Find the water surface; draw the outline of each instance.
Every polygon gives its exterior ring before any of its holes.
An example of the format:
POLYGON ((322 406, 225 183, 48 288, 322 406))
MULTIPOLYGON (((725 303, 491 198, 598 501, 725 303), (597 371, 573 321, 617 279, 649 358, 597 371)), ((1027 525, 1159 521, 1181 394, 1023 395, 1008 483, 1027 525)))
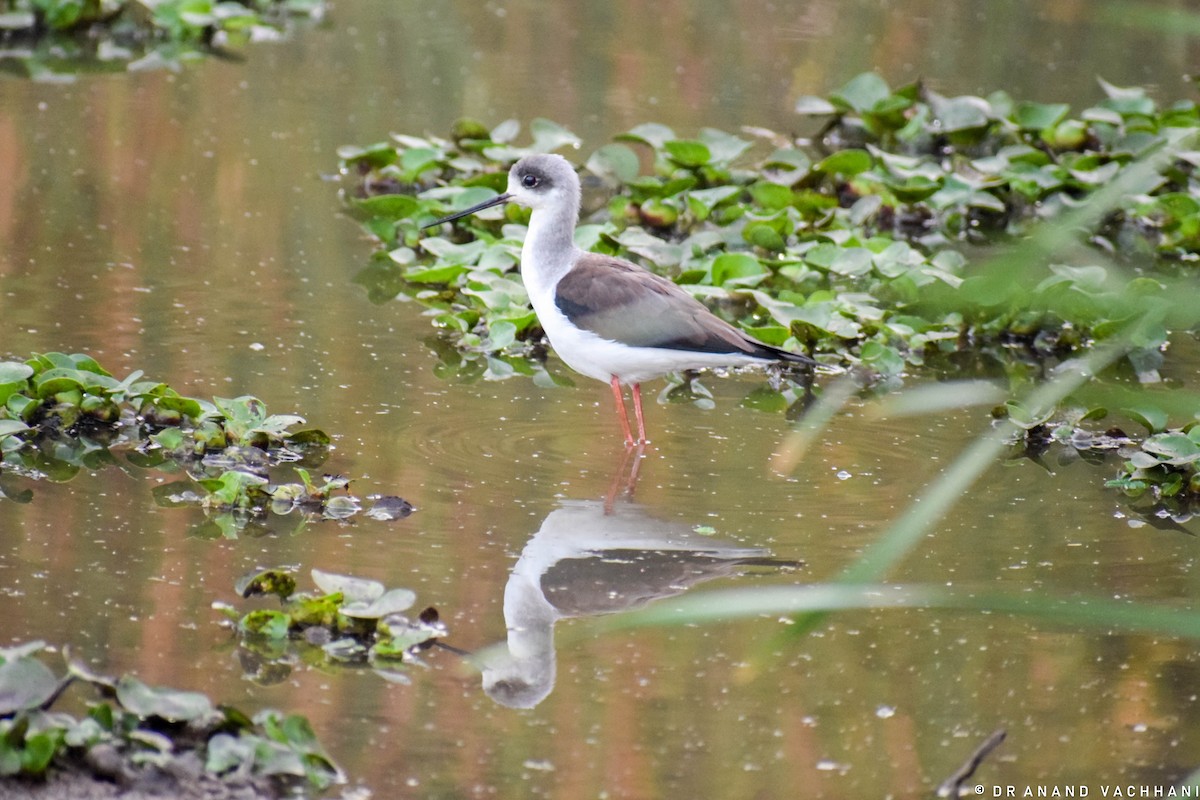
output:
MULTIPOLYGON (((202 514, 152 504, 158 474, 112 467, 64 483, 34 482, 32 503, 0 502, 0 643, 37 638, 71 646, 103 670, 195 690, 253 709, 270 705, 304 712, 356 783, 380 797, 654 797, 925 796, 997 727, 1010 736, 977 776, 987 785, 1168 783, 1190 772, 1200 748, 1193 643, 1147 636, 1104 635, 1003 616, 917 610, 839 614, 803 640, 782 640, 779 619, 651 631, 601 632, 594 617, 568 617, 556 623, 554 689, 530 710, 498 705, 454 654, 433 650, 402 686, 365 671, 328 673, 298 663, 280 683, 256 684, 210 604, 234 599, 233 580, 254 565, 290 564, 356 574, 411 588, 442 613, 457 647, 473 650, 505 640, 504 591, 520 555, 557 511, 602 500, 627 469, 604 385, 576 377, 569 386, 439 379, 430 325, 413 303, 371 304, 353 280, 372 247, 338 208, 335 148, 400 132, 444 134, 461 114, 488 122, 548 116, 582 135, 585 154, 638 122, 661 121, 685 135, 705 126, 804 131, 791 109, 799 95, 826 93, 868 68, 897 85, 922 77, 944 94, 993 92, 1084 107, 1102 97, 1095 78, 1149 86, 1161 102, 1185 96, 1195 43, 1186 33, 1144 26, 1120 3, 749 2, 567 4, 363 1, 338 3, 328 22, 283 44, 248 47, 241 62, 211 60, 170 71, 84 77, 70 84, 0 80, 0 358, 51 350, 86 351, 122 377, 135 368, 195 396, 257 394, 276 412, 295 411, 338 437, 327 469, 356 478, 355 492, 402 494, 420 509, 401 523, 314 524, 297 533, 226 540, 202 538, 202 514)), ((761 377, 706 378, 716 408, 648 404, 651 438, 633 498, 617 500, 652 536, 683 530, 806 566, 797 571, 752 567, 691 589, 802 583, 835 577, 989 421, 981 411, 916 420, 880 420, 856 407, 839 417, 791 475, 777 475, 769 465, 790 431, 787 420, 741 406, 761 377)), ((888 580, 1185 604, 1197 591, 1194 538, 1131 523, 1102 466, 1001 462, 888 580)), ((1195 357, 1174 378, 1195 381, 1195 357)))

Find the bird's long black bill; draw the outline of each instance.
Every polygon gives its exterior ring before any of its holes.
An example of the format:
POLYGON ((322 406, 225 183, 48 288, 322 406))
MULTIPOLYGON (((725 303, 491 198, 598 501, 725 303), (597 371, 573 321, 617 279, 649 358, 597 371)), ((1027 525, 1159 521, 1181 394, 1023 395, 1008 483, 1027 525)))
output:
POLYGON ((433 227, 465 217, 494 206, 508 202, 511 198, 511 194, 503 193, 493 198, 453 214, 437 220, 422 227, 422 229, 427 229, 433 227))

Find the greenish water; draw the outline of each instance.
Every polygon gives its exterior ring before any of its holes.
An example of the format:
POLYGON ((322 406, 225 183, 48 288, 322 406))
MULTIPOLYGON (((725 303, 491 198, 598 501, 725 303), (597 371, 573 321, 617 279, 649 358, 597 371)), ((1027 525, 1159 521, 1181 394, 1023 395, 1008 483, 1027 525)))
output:
MULTIPOLYGON (((86 77, 68 84, 0 80, 0 359, 46 350, 87 351, 120 376, 138 368, 192 396, 256 394, 275 412, 295 411, 339 438, 326 468, 356 478, 356 493, 402 494, 420 510, 400 523, 315 524, 298 535, 211 541, 190 535, 203 516, 153 506, 154 473, 111 468, 61 484, 34 482, 31 504, 0 503, 0 644, 39 637, 65 645, 104 670, 208 693, 247 708, 272 706, 304 712, 354 781, 380 797, 656 797, 925 796, 999 726, 1010 736, 976 776, 988 785, 1162 785, 1189 773, 1200 745, 1195 644, 1156 637, 1082 633, 1006 616, 912 610, 839 614, 799 643, 778 643, 779 621, 599 634, 588 618, 558 621, 555 687, 533 710, 496 704, 455 655, 433 650, 404 686, 365 672, 327 674, 297 663, 282 683, 255 685, 210 604, 234 599, 233 580, 255 565, 290 564, 361 575, 412 589, 441 612, 455 646, 472 650, 505 640, 504 594, 517 558, 557 510, 602 498, 622 476, 622 446, 602 383, 545 389, 525 379, 465 383, 439 379, 429 323, 411 302, 372 306, 353 281, 371 249, 340 209, 332 172, 339 144, 379 141, 390 132, 445 133, 455 118, 552 118, 585 137, 584 153, 641 121, 663 121, 681 132, 748 125, 801 132, 791 105, 873 67, 894 85, 923 76, 943 94, 1007 91, 1015 97, 1086 105, 1101 97, 1094 78, 1150 86, 1160 101, 1186 96, 1194 39, 1122 4, 996 2, 543 4, 363 2, 338 4, 325 26, 244 50, 244 61, 212 60, 169 71, 86 77)), ((978 412, 907 421, 879 420, 856 408, 839 417, 789 476, 770 467, 790 429, 785 419, 741 407, 759 377, 706 378, 716 408, 648 404, 652 447, 641 464, 633 510, 648 533, 713 528, 712 538, 806 563, 802 570, 715 578, 702 588, 805 582, 837 576, 988 421, 978 412)), ((1113 468, 1051 461, 1052 473, 1028 460, 999 464, 888 580, 1185 604, 1197 593, 1195 538, 1138 524, 1103 482, 1113 468)), ((1194 387, 1200 359, 1193 343, 1167 378, 1194 387)))

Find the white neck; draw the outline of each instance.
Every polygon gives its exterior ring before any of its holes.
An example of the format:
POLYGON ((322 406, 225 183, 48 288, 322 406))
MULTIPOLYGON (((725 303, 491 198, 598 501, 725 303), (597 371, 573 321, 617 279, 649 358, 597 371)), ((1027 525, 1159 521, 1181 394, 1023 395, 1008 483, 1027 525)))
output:
POLYGON ((569 269, 579 255, 573 236, 579 213, 578 199, 573 197, 573 202, 555 203, 537 207, 533 211, 522 251, 522 277, 531 296, 554 285, 569 269))

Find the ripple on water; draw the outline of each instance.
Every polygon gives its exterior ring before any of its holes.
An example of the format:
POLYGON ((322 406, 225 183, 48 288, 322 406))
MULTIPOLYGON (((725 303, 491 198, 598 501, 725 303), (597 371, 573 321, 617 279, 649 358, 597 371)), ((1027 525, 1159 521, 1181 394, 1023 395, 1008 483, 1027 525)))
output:
POLYGON ((436 471, 446 476, 483 477, 490 475, 511 475, 514 467, 527 470, 543 465, 550 470, 553 466, 578 462, 589 463, 600 457, 606 464, 610 451, 620 450, 621 442, 611 429, 612 419, 582 407, 588 404, 577 401, 546 406, 531 414, 521 413, 521 404, 514 402, 511 407, 519 413, 468 420, 453 414, 425 415, 407 434, 412 451, 436 471))

